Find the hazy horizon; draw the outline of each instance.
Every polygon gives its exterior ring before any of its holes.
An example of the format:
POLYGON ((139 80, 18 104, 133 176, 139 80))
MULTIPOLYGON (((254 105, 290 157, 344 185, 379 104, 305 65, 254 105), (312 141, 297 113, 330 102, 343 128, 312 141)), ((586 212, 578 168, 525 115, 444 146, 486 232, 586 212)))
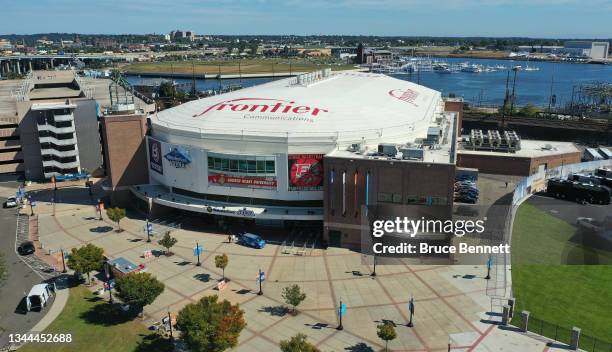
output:
POLYGON ((433 0, 309 0, 214 0, 178 0, 172 1, 150 0, 114 0, 85 2, 77 0, 23 0, 3 4, 3 19, 0 23, 0 32, 4 35, 27 35, 43 33, 116 34, 141 34, 166 33, 175 29, 193 30, 197 34, 222 35, 309 35, 459 37, 522 37, 538 39, 600 39, 612 38, 612 27, 609 22, 612 17, 612 0, 591 0, 587 6, 580 0, 433 0))

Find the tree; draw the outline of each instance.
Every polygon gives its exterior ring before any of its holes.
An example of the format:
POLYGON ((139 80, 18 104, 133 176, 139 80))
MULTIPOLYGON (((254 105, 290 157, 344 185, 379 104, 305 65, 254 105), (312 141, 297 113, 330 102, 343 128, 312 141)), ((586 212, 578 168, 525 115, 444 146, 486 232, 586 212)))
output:
POLYGON ((295 284, 284 288, 283 287, 282 296, 286 303, 292 306, 292 312, 296 314, 296 307, 306 298, 306 294, 300 290, 299 285, 295 284))
POLYGON ((378 337, 384 341, 385 341, 385 351, 389 350, 388 349, 388 342, 396 338, 397 336, 396 332, 393 326, 390 322, 386 322, 386 323, 378 325, 377 326, 377 333, 378 337))
POLYGON ((246 323, 244 319, 244 311, 240 310, 238 305, 232 305, 229 301, 225 300, 218 302, 218 295, 204 297, 197 302, 186 305, 179 313, 177 319, 177 329, 181 331, 183 340, 192 351, 201 351, 220 352, 237 345, 239 333, 246 327, 246 323))
POLYGON ((108 218, 112 221, 117 223, 118 227, 118 231, 121 232, 120 221, 126 216, 126 212, 125 209, 116 207, 114 208, 108 208, 106 211, 108 218))
POLYGON ((288 340, 284 340, 280 342, 280 347, 282 352, 319 352, 320 350, 316 347, 310 343, 306 341, 307 336, 303 334, 299 333, 288 340))
POLYGON ((221 254, 223 255, 219 255, 215 256, 215 266, 218 268, 222 269, 222 280, 225 280, 224 271, 227 266, 229 262, 229 259, 227 255, 225 254, 221 254))
POLYGON ((103 249, 90 243, 80 248, 73 248, 67 262, 68 267, 78 272, 86 274, 90 283, 91 281, 90 276, 90 272, 101 268, 104 262, 103 249))
POLYGON ((164 291, 165 287, 163 283, 159 281, 149 273, 142 272, 137 273, 133 272, 118 278, 117 277, 116 284, 118 295, 124 303, 137 307, 141 311, 145 306, 150 304, 164 291))
POLYGON ((540 109, 532 104, 527 104, 521 108, 520 111, 519 111, 521 115, 523 115, 531 117, 536 116, 539 111, 540 113, 540 109))
POLYGON ((166 248, 166 254, 167 256, 171 255, 170 248, 176 244, 178 240, 170 235, 170 231, 167 231, 163 237, 163 238, 158 241, 158 244, 166 248))

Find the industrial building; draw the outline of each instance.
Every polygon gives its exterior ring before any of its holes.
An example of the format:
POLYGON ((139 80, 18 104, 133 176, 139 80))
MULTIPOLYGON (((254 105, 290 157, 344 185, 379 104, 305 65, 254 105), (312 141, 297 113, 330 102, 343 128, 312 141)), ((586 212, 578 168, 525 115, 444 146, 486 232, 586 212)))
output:
POLYGON ((571 55, 578 56, 587 57, 594 60, 608 60, 608 53, 610 49, 610 43, 608 42, 577 41, 566 41, 564 44, 563 52, 571 55))
POLYGON ((450 217, 456 156, 457 112, 448 112, 439 92, 405 81, 379 74, 350 72, 338 73, 324 70, 194 101, 151 115, 147 137, 143 131, 145 116, 132 115, 131 119, 138 129, 109 128, 109 124, 120 124, 128 120, 120 116, 104 116, 105 146, 128 140, 134 142, 125 153, 107 153, 107 165, 111 168, 109 190, 133 185, 131 202, 153 214, 178 209, 207 216, 216 215, 259 224, 286 226, 297 222, 320 228, 326 241, 333 245, 359 246, 361 208, 379 204, 398 205, 441 206, 442 212, 450 217), (128 176, 129 164, 142 165, 142 145, 134 140, 146 141, 147 172, 128 176), (139 183, 137 179, 147 174, 148 182, 139 183))

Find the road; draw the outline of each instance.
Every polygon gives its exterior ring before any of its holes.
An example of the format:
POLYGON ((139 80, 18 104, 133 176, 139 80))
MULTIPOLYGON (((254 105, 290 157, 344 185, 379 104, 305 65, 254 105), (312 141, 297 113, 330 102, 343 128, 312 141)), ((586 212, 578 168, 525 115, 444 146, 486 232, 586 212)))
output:
MULTIPOLYGON (((29 331, 46 313, 48 308, 40 312, 30 312, 26 314, 18 312, 18 308, 24 296, 34 284, 40 283, 43 280, 25 264, 23 263, 15 252, 16 218, 17 209, 12 209, 0 209, 0 249, 1 252, 7 265, 8 275, 0 288, 0 348, 6 345, 9 341, 9 335, 12 333, 24 333, 29 331)), ((7 194, 6 190, 10 188, 17 189, 17 184, 1 183, 0 185, 3 190, 0 200, 3 204, 7 194)))

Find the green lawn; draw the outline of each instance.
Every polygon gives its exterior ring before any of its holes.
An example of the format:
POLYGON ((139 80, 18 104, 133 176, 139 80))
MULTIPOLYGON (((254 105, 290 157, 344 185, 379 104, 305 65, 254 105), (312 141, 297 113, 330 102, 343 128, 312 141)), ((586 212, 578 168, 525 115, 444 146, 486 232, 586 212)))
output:
POLYGON ((520 207, 515 220, 512 241, 512 282, 514 295, 517 300, 517 311, 529 310, 532 317, 570 329, 574 326, 581 327, 582 333, 612 343, 612 265, 569 265, 565 263, 611 263, 610 253, 584 245, 579 241, 568 241, 575 238, 575 227, 525 202, 520 207))
POLYGON ((154 72, 165 73, 177 73, 190 74, 195 71, 196 74, 210 74, 215 75, 221 72, 221 74, 245 74, 283 72, 305 72, 318 70, 329 67, 334 71, 355 69, 355 65, 339 64, 332 64, 322 61, 320 62, 290 59, 278 60, 248 59, 243 60, 221 61, 217 62, 211 61, 194 61, 137 63, 133 63, 123 67, 123 71, 131 73, 150 73, 154 72))
POLYGON ((70 289, 70 295, 66 306, 61 314, 44 333, 72 333, 73 343, 57 344, 50 343, 42 344, 31 343, 18 350, 23 352, 42 351, 48 352, 57 351, 76 351, 99 352, 111 351, 115 352, 150 351, 154 352, 161 351, 169 351, 169 344, 152 333, 138 320, 126 315, 116 306, 111 306, 107 302, 92 294, 89 290, 82 286, 78 286, 70 289))

